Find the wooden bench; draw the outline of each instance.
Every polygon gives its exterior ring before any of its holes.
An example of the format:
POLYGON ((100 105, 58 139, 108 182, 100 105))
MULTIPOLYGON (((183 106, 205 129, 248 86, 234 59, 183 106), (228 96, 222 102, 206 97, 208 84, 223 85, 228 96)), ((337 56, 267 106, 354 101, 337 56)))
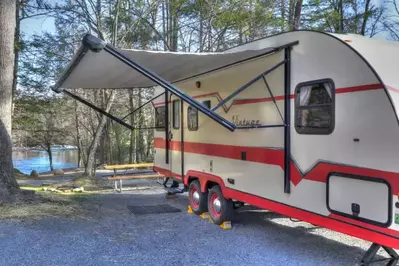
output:
POLYGON ((105 164, 104 169, 111 170, 115 170, 113 171, 120 170, 133 169, 137 168, 148 167, 153 167, 154 165, 154 163, 140 163, 136 164, 132 164, 114 165, 106 165, 105 164))
POLYGON ((117 170, 125 170, 141 168, 146 167, 153 167, 155 163, 137 163, 139 164, 135 164, 113 165, 106 165, 105 164, 104 169, 110 170, 114 170, 114 175, 110 177, 106 178, 109 180, 114 182, 115 191, 116 189, 118 192, 118 187, 117 183, 119 180, 119 191, 122 192, 122 180, 142 179, 153 178, 164 178, 165 176, 157 174, 152 174, 142 175, 138 174, 134 175, 117 175, 117 170))

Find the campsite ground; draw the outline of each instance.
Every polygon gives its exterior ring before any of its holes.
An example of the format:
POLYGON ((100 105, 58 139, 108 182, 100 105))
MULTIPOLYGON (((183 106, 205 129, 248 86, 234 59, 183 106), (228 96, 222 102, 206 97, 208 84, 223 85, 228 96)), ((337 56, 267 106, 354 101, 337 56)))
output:
MULTIPOLYGON (((0 249, 2 253, 0 265, 186 265, 342 265, 357 265, 363 254, 370 244, 363 241, 302 222, 296 222, 277 214, 252 208, 243 208, 233 221, 233 229, 224 230, 209 222, 187 212, 187 196, 183 194, 173 199, 166 199, 162 188, 154 182, 143 181, 135 190, 124 191, 122 194, 111 191, 104 193, 85 193, 77 195, 52 195, 48 192, 41 192, 44 198, 50 198, 54 201, 62 200, 59 206, 68 207, 60 212, 41 216, 30 216, 23 212, 14 219, 4 219, 0 224, 0 249), (133 215, 126 206, 161 204, 166 204, 179 208, 182 212, 174 213, 143 215, 133 215)), ((20 180, 23 184, 31 183, 37 185, 40 181, 28 180, 20 180)), ((49 177, 49 180, 39 180, 44 183, 60 177, 49 177)), ((64 181, 71 177, 63 176, 64 181)))

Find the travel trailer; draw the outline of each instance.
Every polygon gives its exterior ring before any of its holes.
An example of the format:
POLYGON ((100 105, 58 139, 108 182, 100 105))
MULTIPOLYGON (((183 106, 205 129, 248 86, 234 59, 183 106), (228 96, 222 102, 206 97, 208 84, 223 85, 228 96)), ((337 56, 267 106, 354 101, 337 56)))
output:
POLYGON ((398 257, 394 249, 399 249, 399 77, 396 65, 399 58, 399 43, 377 40, 350 34, 334 34, 304 30, 283 33, 257 40, 219 53, 196 53, 125 50, 112 47, 92 35, 85 35, 82 46, 53 90, 66 93, 131 129, 135 127, 94 106, 70 92, 69 88, 134 88, 155 87, 154 99, 148 101, 153 105, 156 119, 154 127, 155 164, 154 171, 183 183, 193 212, 197 214, 207 212, 217 225, 230 219, 236 205, 249 204, 369 241, 373 243, 363 259, 363 263, 369 263, 380 248, 384 248, 391 257, 391 263, 397 263, 398 257))

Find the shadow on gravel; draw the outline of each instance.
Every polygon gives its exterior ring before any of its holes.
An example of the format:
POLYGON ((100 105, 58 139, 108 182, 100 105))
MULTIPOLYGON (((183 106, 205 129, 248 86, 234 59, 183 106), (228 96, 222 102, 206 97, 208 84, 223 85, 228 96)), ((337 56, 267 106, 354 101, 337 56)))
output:
MULTIPOLYGON (((287 217, 287 216, 250 206, 246 206, 241 209, 237 210, 232 223, 237 226, 250 227, 255 227, 267 232, 273 231, 282 239, 291 238, 283 244, 281 241, 276 241, 276 245, 282 244, 292 246, 292 250, 299 249, 304 249, 318 256, 331 256, 353 258, 354 265, 359 265, 362 258, 366 251, 365 249, 355 246, 349 245, 326 237, 323 235, 339 235, 347 241, 357 242, 355 238, 305 222, 287 217), (279 219, 279 221, 273 221, 279 219)), ((382 260, 388 258, 384 251, 384 256, 376 255, 374 260, 382 260)), ((387 265, 388 260, 383 260, 385 261, 373 263, 373 265, 387 265)), ((367 248, 372 244, 367 243, 367 248)), ((357 241, 365 242, 362 239, 357 241)))
MULTIPOLYGON (((86 222, 82 220, 79 231, 85 232, 94 225, 111 234, 131 234, 136 232, 138 241, 127 244, 122 241, 119 247, 125 249, 133 247, 144 250, 166 246, 170 252, 180 252, 188 247, 192 248, 196 245, 201 245, 200 249, 185 254, 188 258, 201 257, 212 251, 226 252, 247 256, 250 261, 257 257, 266 263, 275 256, 283 257, 277 261, 287 261, 289 265, 315 265, 306 261, 311 260, 320 265, 359 265, 362 257, 370 244, 354 238, 314 226, 304 222, 294 222, 282 215, 247 206, 237 210, 236 214, 232 222, 233 226, 232 230, 225 231, 215 225, 201 219, 193 214, 187 214, 187 195, 181 195, 173 199, 165 199, 165 192, 161 189, 156 191, 141 191, 122 193, 98 194, 88 197, 80 203, 93 211, 90 221, 86 222), (183 212, 175 213, 140 215, 134 215, 126 206, 133 206, 156 205, 159 204, 168 204, 173 207, 179 208, 183 212), (154 247, 154 240, 158 243, 154 247), (330 238, 340 239, 338 241, 330 238)), ((46 230, 56 230, 53 225, 46 230)), ((382 259, 384 256, 379 256, 375 259, 382 259)))

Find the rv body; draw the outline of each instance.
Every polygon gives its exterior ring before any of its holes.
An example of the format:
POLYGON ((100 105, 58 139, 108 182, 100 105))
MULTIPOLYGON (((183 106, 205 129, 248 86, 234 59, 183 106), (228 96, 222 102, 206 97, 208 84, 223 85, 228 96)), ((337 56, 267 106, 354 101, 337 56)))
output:
POLYGON ((188 191, 189 207, 197 214, 207 211, 215 223, 220 224, 228 220, 235 202, 248 204, 373 242, 363 261, 370 261, 380 247, 384 248, 395 263, 399 257, 392 248, 399 249, 399 121, 399 79, 396 64, 399 60, 399 45, 395 42, 375 40, 356 35, 339 35, 305 30, 283 33, 257 40, 220 53, 201 53, 167 52, 118 49, 89 34, 83 38, 83 43, 53 89, 56 92, 63 92, 131 130, 135 127, 95 106, 65 89, 76 88, 143 88, 158 85, 154 98, 148 101, 154 105, 156 123, 154 132, 155 164, 154 171, 182 182, 188 191))
MULTIPOLYGON (((290 50, 290 76, 287 85, 287 71, 283 64, 218 108, 214 112, 237 125, 237 130, 231 132, 170 93, 154 101, 158 126, 154 133, 155 161, 155 171, 181 181, 188 187, 193 180, 197 180, 203 193, 216 185, 220 187, 224 198, 257 206, 386 246, 399 248, 398 200, 399 186, 399 131, 397 110, 399 103, 399 78, 395 73, 394 61, 390 56, 397 56, 399 49, 397 44, 369 39, 353 35, 337 35, 306 31, 300 31, 281 34, 252 42, 232 49, 227 52, 278 46, 298 41, 290 50), (287 150, 285 127, 289 128, 290 133, 289 190, 285 183, 285 154, 287 150), (287 109, 284 90, 289 85, 290 108, 287 109), (289 122, 286 118, 285 110, 289 110, 289 122)), ((179 89, 211 109, 256 76, 286 59, 286 49, 275 53, 174 83, 179 89)))

